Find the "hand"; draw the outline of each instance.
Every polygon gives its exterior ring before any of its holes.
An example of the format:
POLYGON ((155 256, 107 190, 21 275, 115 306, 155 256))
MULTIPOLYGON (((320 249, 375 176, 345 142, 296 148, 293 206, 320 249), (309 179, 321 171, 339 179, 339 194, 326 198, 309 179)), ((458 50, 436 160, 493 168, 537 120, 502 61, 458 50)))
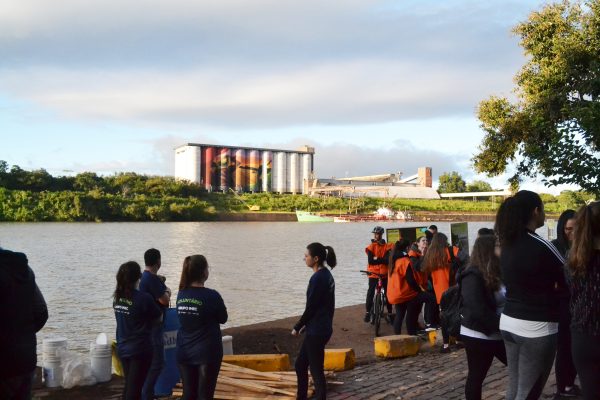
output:
POLYGON ((291 334, 292 336, 296 337, 300 334, 299 333, 296 329, 292 329, 291 334))

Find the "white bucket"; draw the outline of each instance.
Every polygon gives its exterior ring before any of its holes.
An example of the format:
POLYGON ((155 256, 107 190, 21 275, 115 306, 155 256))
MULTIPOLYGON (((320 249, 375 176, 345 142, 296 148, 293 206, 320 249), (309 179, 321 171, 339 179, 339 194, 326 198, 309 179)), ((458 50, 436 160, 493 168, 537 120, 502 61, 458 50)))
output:
POLYGON ((95 343, 91 343, 90 351, 91 361, 91 367, 93 376, 96 378, 97 382, 107 382, 111 380, 112 364, 112 351, 111 344, 108 343, 108 339, 106 333, 100 333, 97 337, 95 343))
POLYGON ((112 350, 110 345, 92 343, 90 350, 92 375, 96 378, 97 382, 107 382, 111 380, 112 366, 112 350))
POLYGON ((44 380, 46 387, 60 387, 62 384, 62 355, 65 350, 66 352, 67 344, 67 339, 63 337, 53 337, 44 339, 42 343, 43 375, 44 380))
POLYGON ((222 339, 223 354, 226 355, 233 355, 232 336, 223 336, 222 339))

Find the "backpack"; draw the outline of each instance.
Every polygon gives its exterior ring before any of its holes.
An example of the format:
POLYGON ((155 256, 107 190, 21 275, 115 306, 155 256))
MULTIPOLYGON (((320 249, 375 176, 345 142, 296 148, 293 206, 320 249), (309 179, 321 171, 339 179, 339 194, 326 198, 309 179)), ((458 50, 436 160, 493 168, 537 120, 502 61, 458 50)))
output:
POLYGON ((441 315, 440 313, 442 327, 446 329, 450 336, 458 337, 460 333, 461 320, 460 311, 461 301, 460 286, 457 284, 447 289, 443 294, 440 301, 441 315))

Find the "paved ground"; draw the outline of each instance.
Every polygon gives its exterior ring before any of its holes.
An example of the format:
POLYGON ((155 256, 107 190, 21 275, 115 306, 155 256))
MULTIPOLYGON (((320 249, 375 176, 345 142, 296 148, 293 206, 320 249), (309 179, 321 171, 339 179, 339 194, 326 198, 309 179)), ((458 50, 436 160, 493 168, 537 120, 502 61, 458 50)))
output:
MULTIPOLYGON (((371 399, 376 400, 408 399, 441 400, 464 399, 464 385, 468 368, 464 349, 458 349, 448 354, 441 354, 432 350, 421 353, 416 356, 403 359, 376 362, 359 366, 351 371, 337 373, 336 381, 345 382, 341 385, 330 385, 328 398, 335 400, 371 399)), ((505 392, 508 380, 506 367, 495 359, 483 386, 483 399, 497 400, 504 399, 505 392)), ((543 399, 552 399, 556 390, 554 372, 552 372, 544 391, 543 399)))

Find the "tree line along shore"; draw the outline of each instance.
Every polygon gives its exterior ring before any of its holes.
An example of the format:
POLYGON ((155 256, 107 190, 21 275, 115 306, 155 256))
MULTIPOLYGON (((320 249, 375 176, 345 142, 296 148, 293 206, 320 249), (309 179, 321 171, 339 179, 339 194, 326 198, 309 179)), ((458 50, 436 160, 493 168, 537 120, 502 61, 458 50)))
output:
MULTIPOLYGON (((418 219, 455 219, 455 213, 481 215, 494 215, 502 199, 457 200, 387 199, 363 197, 360 201, 336 197, 311 197, 304 195, 265 193, 247 193, 239 194, 214 192, 210 193, 199 185, 177 180, 171 177, 151 176, 132 173, 121 173, 103 177, 91 172, 80 173, 74 176, 53 176, 43 169, 31 171, 24 170, 17 166, 8 167, 6 162, 0 160, 0 221, 10 222, 73 221, 203 221, 226 220, 260 220, 260 217, 248 219, 231 217, 242 214, 256 214, 248 209, 252 206, 258 206, 261 214, 289 213, 299 209, 332 214, 344 214, 348 213, 369 214, 383 206, 398 210, 408 210, 418 219)), ((541 194, 548 214, 556 214, 568 208, 576 208, 594 196, 580 191, 564 191, 559 195, 541 194)), ((263 220, 278 220, 275 218, 266 218, 263 220)))

